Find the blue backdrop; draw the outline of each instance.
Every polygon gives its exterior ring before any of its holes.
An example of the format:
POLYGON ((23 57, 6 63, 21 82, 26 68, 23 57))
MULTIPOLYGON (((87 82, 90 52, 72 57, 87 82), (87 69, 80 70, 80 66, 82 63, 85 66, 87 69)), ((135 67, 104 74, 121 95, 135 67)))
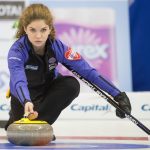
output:
POLYGON ((150 36, 150 0, 135 0, 133 4, 130 7, 130 19, 131 39, 131 44, 132 64, 132 72, 133 90, 136 91, 149 91, 150 89, 150 36))

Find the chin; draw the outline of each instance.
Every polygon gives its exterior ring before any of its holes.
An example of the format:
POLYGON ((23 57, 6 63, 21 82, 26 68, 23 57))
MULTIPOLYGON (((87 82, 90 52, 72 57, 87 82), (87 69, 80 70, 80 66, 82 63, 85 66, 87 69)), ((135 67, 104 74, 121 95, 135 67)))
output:
POLYGON ((35 43, 34 46, 37 47, 43 47, 45 45, 42 43, 35 43))

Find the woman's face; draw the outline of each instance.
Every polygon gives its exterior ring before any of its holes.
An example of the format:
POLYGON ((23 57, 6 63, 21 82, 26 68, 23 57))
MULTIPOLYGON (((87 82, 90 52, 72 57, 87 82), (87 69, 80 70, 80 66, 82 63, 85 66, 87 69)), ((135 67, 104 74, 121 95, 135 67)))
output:
POLYGON ((37 20, 33 21, 25 28, 24 29, 30 41, 35 49, 43 49, 45 46, 46 41, 50 33, 50 29, 48 25, 46 24, 44 20, 37 20))

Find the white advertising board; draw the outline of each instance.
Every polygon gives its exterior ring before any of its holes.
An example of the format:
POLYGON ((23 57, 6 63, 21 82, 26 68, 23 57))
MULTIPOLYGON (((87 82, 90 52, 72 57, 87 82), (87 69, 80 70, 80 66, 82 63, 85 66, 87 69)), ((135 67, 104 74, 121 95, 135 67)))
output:
MULTIPOLYGON (((120 119, 115 116, 115 108, 112 106, 98 95, 96 93, 90 92, 92 93, 81 93, 78 98, 77 98, 63 111, 62 112, 59 118, 59 119, 64 120, 88 120, 114 120, 120 119)), ((137 119, 142 120, 150 120, 150 92, 146 92, 140 93, 127 93, 131 101, 132 109, 132 115, 136 117, 137 119)), ((5 99, 5 93, 1 93, 0 98, 0 120, 7 120, 8 118, 8 114, 10 107, 9 105, 10 101, 5 99)))

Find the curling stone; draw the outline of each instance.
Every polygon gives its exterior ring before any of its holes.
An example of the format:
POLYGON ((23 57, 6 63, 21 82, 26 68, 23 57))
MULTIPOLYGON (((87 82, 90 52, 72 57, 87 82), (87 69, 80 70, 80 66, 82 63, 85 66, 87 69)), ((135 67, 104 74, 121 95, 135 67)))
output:
POLYGON ((46 145, 52 141, 53 137, 53 128, 47 122, 43 121, 32 120, 32 121, 27 118, 23 118, 20 120, 15 122, 8 126, 7 131, 7 137, 9 142, 16 145, 27 146, 39 146, 46 145))

